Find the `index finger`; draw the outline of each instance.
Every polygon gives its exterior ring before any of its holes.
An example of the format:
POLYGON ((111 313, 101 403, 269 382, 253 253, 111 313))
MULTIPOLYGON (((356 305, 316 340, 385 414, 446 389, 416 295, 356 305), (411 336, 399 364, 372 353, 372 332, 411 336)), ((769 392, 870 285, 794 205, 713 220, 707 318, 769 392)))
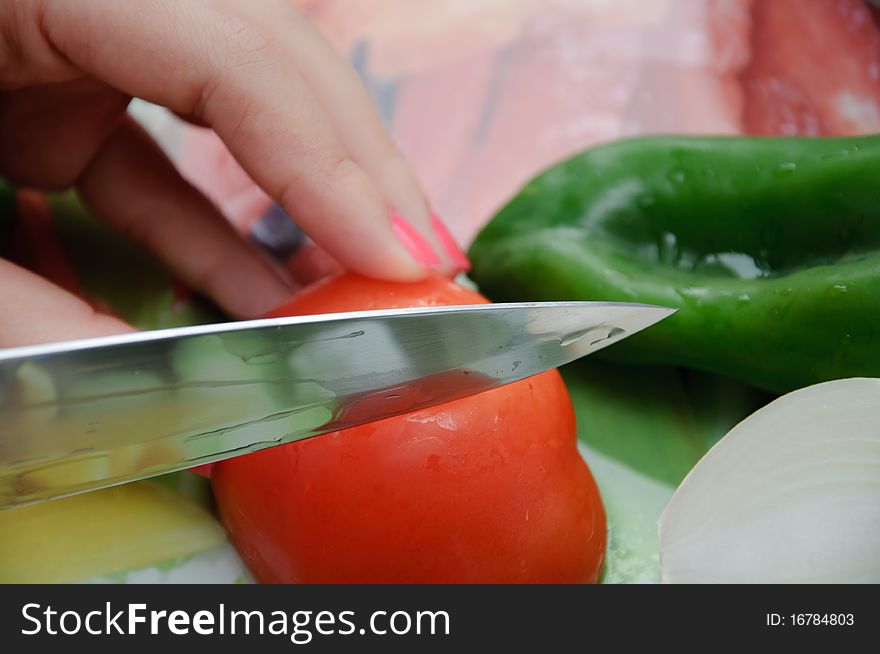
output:
POLYGON ((400 280, 420 279, 427 273, 422 263, 432 263, 430 256, 419 262, 409 252, 424 253, 424 248, 411 242, 412 233, 405 233, 404 243, 395 237, 400 233, 399 220, 392 224, 391 209, 376 186, 341 144, 328 117, 303 80, 291 55, 280 44, 283 38, 294 38, 298 25, 283 0, 261 2, 263 16, 274 11, 279 20, 251 23, 230 1, 181 3, 170 0, 141 0, 122 3, 112 0, 91 0, 87 3, 52 2, 32 3, 44 8, 33 20, 68 62, 128 94, 161 104, 181 114, 193 114, 212 126, 254 180, 294 215, 318 245, 349 268, 370 276, 400 280))

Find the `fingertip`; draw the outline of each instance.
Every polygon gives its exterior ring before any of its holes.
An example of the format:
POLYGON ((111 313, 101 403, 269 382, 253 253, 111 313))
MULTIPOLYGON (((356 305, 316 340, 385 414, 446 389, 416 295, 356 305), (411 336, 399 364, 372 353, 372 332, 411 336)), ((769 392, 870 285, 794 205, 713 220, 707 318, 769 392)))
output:
POLYGON ((431 274, 440 274, 450 278, 470 268, 470 263, 437 215, 430 212, 428 221, 429 229, 417 229, 414 224, 395 209, 390 209, 388 221, 391 235, 390 241, 386 236, 383 249, 373 252, 361 250, 346 258, 339 259, 349 269, 374 278, 392 281, 409 282, 422 280, 431 274))
POLYGON ((431 272, 429 268, 416 262, 403 246, 395 240, 388 243, 387 247, 369 254, 365 253, 345 260, 339 258, 341 264, 348 270, 376 279, 399 282, 408 282, 419 281, 426 278, 431 272))

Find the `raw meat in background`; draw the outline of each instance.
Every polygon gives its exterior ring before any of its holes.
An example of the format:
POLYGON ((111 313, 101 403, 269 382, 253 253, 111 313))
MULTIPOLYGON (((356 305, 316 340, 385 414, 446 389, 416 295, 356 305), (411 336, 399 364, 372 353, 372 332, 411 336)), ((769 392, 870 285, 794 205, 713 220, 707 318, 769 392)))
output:
MULTIPOLYGON (((585 148, 628 135, 654 133, 852 134, 880 130, 880 29, 862 0, 331 0, 299 2, 359 72, 392 134, 411 161, 436 208, 464 246, 491 216, 524 182, 546 166, 585 148)), ((272 203, 255 187, 211 132, 173 124, 178 133, 173 151, 184 174, 211 196, 243 231, 248 231, 272 203)))
POLYGON ((751 61, 743 75, 743 86, 746 96, 744 127, 749 133, 768 134, 848 135, 880 131, 880 33, 867 5, 857 0, 772 0, 754 3, 752 10, 751 61))
MULTIPOLYGON (((587 147, 627 135, 652 132, 735 133, 738 128, 738 103, 728 101, 724 70, 717 69, 709 28, 709 2, 634 2, 612 3, 557 3, 553 12, 535 2, 517 37, 495 55, 489 76, 481 67, 464 60, 452 76, 447 69, 429 70, 401 83, 391 125, 394 135, 419 171, 445 143, 455 143, 463 153, 442 175, 435 173, 422 179, 432 200, 462 242, 467 244, 503 201, 542 168, 587 147), (456 79, 464 79, 475 86, 478 75, 486 77, 481 96, 456 99, 456 79), (453 115, 455 124, 467 129, 455 134, 437 133, 427 121, 440 122, 443 115, 453 115), (440 79, 448 90, 442 92, 433 81, 440 79)), ((370 81, 371 69, 366 67, 366 79, 370 81)))

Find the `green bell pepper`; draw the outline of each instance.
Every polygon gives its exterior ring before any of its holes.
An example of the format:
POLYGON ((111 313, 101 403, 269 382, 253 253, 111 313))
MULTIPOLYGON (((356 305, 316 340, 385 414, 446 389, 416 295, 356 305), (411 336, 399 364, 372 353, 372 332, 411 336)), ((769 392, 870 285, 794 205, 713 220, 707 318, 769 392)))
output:
POLYGON ((880 376, 880 136, 845 138, 648 137, 621 141, 586 151, 534 178, 483 230, 470 250, 473 278, 484 293, 495 300, 597 300, 645 302, 679 308, 677 313, 659 324, 608 349, 607 354, 621 360, 682 365, 726 374, 778 393, 842 376, 880 376))

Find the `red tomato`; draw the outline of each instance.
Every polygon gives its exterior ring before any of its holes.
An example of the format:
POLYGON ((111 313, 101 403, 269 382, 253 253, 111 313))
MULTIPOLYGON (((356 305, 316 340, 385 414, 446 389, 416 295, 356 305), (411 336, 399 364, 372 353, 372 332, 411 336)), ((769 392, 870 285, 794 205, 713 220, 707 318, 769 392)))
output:
MULTIPOLYGON (((256 578, 263 582, 361 583, 595 582, 599 576, 606 545, 606 518, 595 482, 576 448, 575 420, 570 399, 559 374, 554 370, 507 386, 433 408, 216 463, 212 479, 220 513, 238 549, 256 578)), ((485 298, 439 277, 416 283, 396 284, 345 274, 312 286, 269 315, 275 316, 416 306, 484 303, 485 298)))

